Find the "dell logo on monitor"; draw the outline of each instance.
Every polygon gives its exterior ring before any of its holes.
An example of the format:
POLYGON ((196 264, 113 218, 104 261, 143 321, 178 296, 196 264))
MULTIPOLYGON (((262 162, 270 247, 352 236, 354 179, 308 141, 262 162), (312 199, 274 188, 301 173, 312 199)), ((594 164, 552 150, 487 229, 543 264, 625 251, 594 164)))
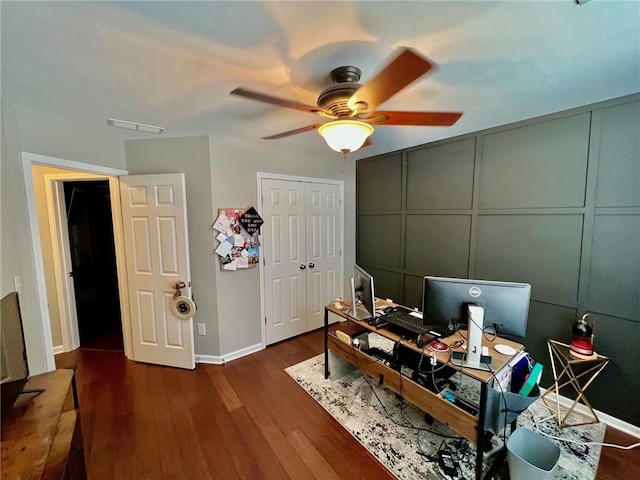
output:
POLYGON ((475 298, 480 296, 482 292, 481 291, 479 287, 474 286, 469 289, 469 294, 473 297, 475 298))

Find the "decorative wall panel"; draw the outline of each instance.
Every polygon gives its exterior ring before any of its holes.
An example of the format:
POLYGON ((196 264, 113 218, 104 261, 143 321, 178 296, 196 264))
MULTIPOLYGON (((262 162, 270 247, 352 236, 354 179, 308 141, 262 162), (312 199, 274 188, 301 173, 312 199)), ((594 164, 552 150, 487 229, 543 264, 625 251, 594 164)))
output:
POLYGON ((407 154, 407 210, 424 209, 469 209, 472 205, 473 178, 474 170, 475 139, 472 138, 448 144, 412 151, 407 154))
POLYGON ((358 163, 358 178, 362 179, 367 188, 359 188, 356 193, 359 211, 386 211, 397 210, 401 208, 402 194, 402 167, 400 155, 391 155, 393 156, 384 157, 363 163, 358 163))
POLYGON ((550 386, 550 368, 546 340, 571 341, 571 325, 586 312, 595 312, 595 349, 613 360, 591 388, 589 398, 596 408, 640 427, 640 404, 624 400, 640 396, 640 362, 632 362, 640 332, 640 134, 640 94, 629 98, 494 129, 357 162, 356 172, 357 262, 374 275, 377 296, 399 300, 409 307, 421 307, 423 275, 525 282, 532 284, 532 298, 525 346, 545 367, 542 386, 550 386))
POLYGON ((479 215, 478 220, 475 269, 475 278, 531 283, 532 287, 532 298, 551 303, 575 306, 577 301, 580 266, 581 240, 583 219, 582 215, 479 215))
POLYGON ((377 265, 383 267, 401 268, 401 221, 402 219, 400 215, 365 215, 358 217, 358 235, 357 246, 360 260, 366 263, 377 265))
POLYGON ((406 224, 405 270, 423 275, 449 276, 466 278, 468 274, 468 265, 470 238, 471 215, 407 215, 406 224))
POLYGON ((479 208, 485 209, 539 208, 546 207, 584 207, 586 173, 589 138, 590 113, 576 115, 532 124, 491 134, 484 136, 480 172, 479 208))
POLYGON ((596 200, 596 207, 617 207, 640 206, 640 134, 638 125, 640 125, 640 101, 603 109, 600 145, 600 150, 598 158, 598 174, 596 200))

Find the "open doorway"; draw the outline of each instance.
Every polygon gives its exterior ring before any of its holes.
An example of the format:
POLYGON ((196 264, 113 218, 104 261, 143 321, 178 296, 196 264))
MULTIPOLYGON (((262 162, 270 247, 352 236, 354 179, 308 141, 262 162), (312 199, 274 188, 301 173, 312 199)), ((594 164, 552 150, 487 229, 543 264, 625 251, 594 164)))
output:
POLYGON ((73 280, 75 294, 80 347, 94 349, 124 351, 120 304, 109 183, 107 179, 98 181, 64 181, 64 191, 73 280))
MULTIPOLYGON (((109 186, 111 217, 104 220, 112 222, 119 297, 120 316, 124 357, 136 361, 193 369, 195 365, 193 328, 193 319, 184 320, 173 315, 164 315, 164 308, 155 308, 155 297, 171 299, 174 292, 166 290, 179 278, 190 284, 186 213, 185 174, 153 174, 129 176, 127 171, 24 152, 22 152, 22 166, 27 205, 28 228, 35 270, 33 284, 36 301, 31 304, 41 318, 38 342, 27 343, 27 349, 32 345, 44 353, 43 364, 49 371, 56 368, 55 354, 72 352, 80 347, 74 279, 69 273, 73 272, 64 183, 83 181, 107 181, 109 186), (158 280, 149 288, 132 286, 128 276, 137 267, 126 263, 126 251, 131 252, 131 260, 135 261, 138 246, 142 248, 141 258, 149 259, 151 266, 158 265, 158 261, 152 262, 148 248, 136 241, 131 231, 133 215, 124 215, 124 208, 140 199, 139 192, 148 192, 150 206, 158 199, 169 208, 169 215, 153 212, 137 225, 158 227, 157 234, 151 239, 163 248, 153 247, 163 259, 173 260, 172 270, 166 270, 171 278, 158 280), (131 297, 148 302, 142 306, 130 307, 131 297), (154 343, 146 340, 160 331, 162 340, 154 343)), ((181 290, 184 296, 190 296, 190 287, 181 290)), ((160 278, 163 272, 154 275, 160 278)))

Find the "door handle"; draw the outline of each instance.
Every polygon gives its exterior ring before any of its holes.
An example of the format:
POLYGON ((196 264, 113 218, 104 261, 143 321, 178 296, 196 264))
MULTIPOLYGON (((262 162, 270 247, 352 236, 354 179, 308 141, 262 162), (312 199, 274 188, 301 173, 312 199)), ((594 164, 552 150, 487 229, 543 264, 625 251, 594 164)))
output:
MULTIPOLYGON (((175 299, 181 295, 183 295, 182 294, 181 290, 187 287, 185 282, 180 280, 180 281, 175 282, 172 287, 175 291, 173 297, 175 299)), ((191 283, 190 281, 189 284, 191 283)))
POLYGON ((299 268, 302 270, 306 269, 306 266, 304 264, 300 264, 299 268))
POLYGON ((315 266, 315 264, 313 263, 309 263, 309 268, 314 268, 315 266))

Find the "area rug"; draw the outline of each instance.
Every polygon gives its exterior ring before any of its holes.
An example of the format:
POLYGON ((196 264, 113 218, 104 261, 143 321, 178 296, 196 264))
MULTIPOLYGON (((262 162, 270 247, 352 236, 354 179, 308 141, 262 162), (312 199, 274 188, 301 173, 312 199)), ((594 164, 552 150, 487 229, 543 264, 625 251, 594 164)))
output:
MULTIPOLYGON (((459 479, 475 479, 475 446, 436 420, 430 426, 425 420, 424 413, 401 399, 398 395, 383 387, 340 358, 330 353, 330 379, 324 380, 324 354, 319 355, 286 369, 287 373, 357 440, 398 478, 402 480, 425 479, 431 480, 452 479, 440 469, 437 459, 439 448, 447 447, 454 452, 454 458, 459 462, 459 479)), ((602 422, 598 424, 559 429, 546 407, 539 399, 518 417, 518 427, 541 431, 549 435, 584 442, 601 442, 604 437, 605 426, 602 422)), ((562 448, 555 479, 578 480, 594 480, 602 447, 598 445, 587 445, 553 440, 562 448)), ((506 459, 491 480, 508 480, 509 474, 506 459)), ((461 382, 467 377, 458 374, 461 382)), ((573 421, 581 419, 577 415, 573 421)), ((485 464, 485 474, 488 468, 485 464)))

